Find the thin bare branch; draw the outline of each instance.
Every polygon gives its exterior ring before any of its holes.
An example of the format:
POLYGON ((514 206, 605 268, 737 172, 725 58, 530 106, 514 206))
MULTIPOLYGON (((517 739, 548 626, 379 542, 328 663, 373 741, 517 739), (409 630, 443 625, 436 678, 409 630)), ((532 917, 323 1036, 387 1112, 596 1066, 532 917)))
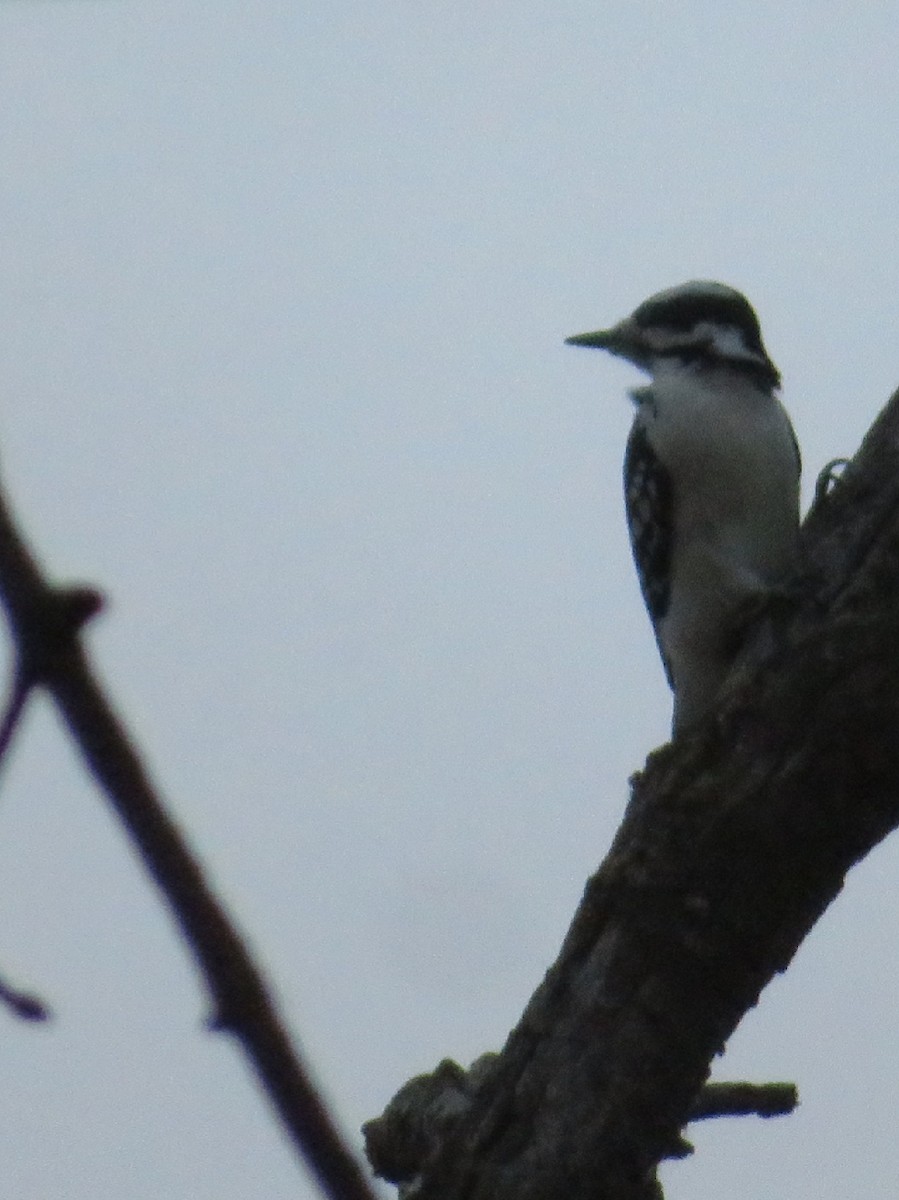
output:
POLYGON ((41 999, 32 994, 26 993, 14 988, 6 980, 0 979, 0 1000, 10 1011, 14 1015, 20 1019, 36 1022, 41 1022, 49 1020, 51 1015, 49 1008, 41 999))
POLYGON ((21 718, 27 702, 33 688, 33 682, 25 677, 20 670, 14 670, 10 690, 5 709, 0 724, 0 765, 4 761, 12 743, 15 733, 19 727, 21 718))
POLYGON ((347 1148, 290 1040, 261 975, 152 784, 131 738, 94 675, 79 640, 79 630, 101 606, 100 596, 90 588, 56 588, 46 580, 15 525, 6 500, 0 492, 0 599, 7 612, 23 679, 40 683, 48 690, 92 773, 129 833, 146 868, 167 901, 180 930, 202 969, 214 1008, 213 1026, 230 1031, 238 1040, 300 1154, 332 1200, 374 1200, 359 1162, 347 1148))

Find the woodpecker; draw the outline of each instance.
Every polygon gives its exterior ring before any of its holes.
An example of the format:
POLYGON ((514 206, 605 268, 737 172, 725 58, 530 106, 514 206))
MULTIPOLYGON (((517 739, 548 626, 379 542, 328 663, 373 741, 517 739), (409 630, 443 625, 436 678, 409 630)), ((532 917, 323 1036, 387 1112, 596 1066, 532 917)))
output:
POLYGON ((770 592, 785 577, 795 553, 799 526, 800 454, 790 420, 777 395, 781 376, 763 346, 758 316, 742 293, 715 281, 693 281, 651 296, 629 316, 610 329, 568 337, 567 344, 600 348, 626 359, 650 375, 650 384, 629 393, 636 410, 625 453, 624 488, 628 529, 639 581, 674 698, 673 737, 698 724, 710 711, 738 648, 740 618, 750 600, 770 592))

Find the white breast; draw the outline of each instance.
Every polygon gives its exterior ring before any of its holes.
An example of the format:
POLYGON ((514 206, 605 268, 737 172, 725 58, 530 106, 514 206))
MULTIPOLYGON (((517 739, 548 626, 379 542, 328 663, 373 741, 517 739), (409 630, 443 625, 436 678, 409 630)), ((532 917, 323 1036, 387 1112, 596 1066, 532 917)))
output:
POLYGON ((734 617, 751 595, 765 591, 789 570, 795 551, 799 519, 799 466, 789 418, 777 398, 738 373, 723 369, 694 371, 681 367, 654 375, 651 404, 642 410, 653 446, 672 478, 674 539, 672 547, 670 605, 657 630, 671 669, 676 694, 676 716, 707 710, 729 666, 734 617))

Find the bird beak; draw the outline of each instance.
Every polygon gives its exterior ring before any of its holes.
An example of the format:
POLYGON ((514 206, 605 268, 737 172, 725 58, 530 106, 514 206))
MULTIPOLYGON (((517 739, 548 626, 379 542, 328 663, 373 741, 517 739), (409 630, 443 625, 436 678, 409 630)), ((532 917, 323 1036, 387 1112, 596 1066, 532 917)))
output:
POLYGON ((615 331, 614 329, 583 333, 565 338, 565 344, 596 348, 611 349, 615 331))
POLYGON ((609 329, 575 335, 566 339, 566 344, 602 349, 640 365, 646 360, 646 346, 643 331, 637 326, 632 317, 628 317, 609 329))

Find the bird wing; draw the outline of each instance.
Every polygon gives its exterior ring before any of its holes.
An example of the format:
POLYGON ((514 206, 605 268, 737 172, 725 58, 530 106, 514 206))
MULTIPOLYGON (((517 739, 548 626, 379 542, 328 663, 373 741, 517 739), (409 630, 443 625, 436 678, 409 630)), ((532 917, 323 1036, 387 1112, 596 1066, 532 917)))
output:
POLYGON ((659 623, 668 611, 670 601, 673 528, 673 490, 670 476, 654 452, 642 422, 638 419, 634 423, 627 441, 624 469, 626 515, 632 550, 644 601, 650 616, 669 686, 674 687, 670 666, 659 637, 659 623))

